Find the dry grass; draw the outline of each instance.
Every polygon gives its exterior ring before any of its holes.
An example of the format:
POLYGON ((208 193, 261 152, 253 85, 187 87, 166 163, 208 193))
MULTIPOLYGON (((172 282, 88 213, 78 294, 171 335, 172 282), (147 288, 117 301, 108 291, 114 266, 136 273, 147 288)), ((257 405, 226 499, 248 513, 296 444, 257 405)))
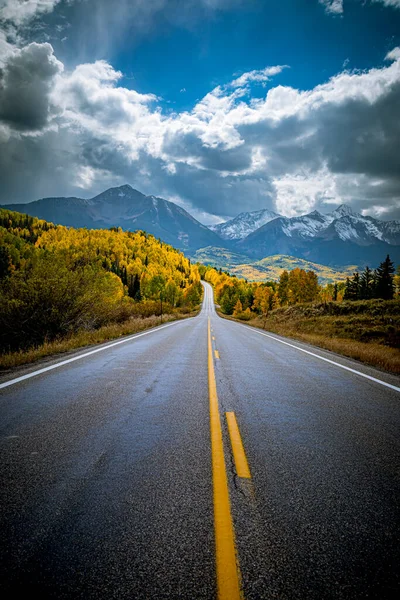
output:
POLYGON ((400 337, 400 302, 385 303, 381 301, 364 301, 332 306, 318 305, 301 305, 278 309, 270 313, 266 319, 257 317, 246 323, 251 326, 267 330, 273 333, 309 343, 319 347, 324 348, 392 373, 400 374, 400 351, 399 347, 400 337))
MULTIPOLYGON (((136 333, 157 326, 161 324, 161 316, 153 316, 142 318, 132 318, 122 323, 116 324, 111 324, 92 331, 82 331, 70 337, 47 343, 35 348, 25 351, 13 352, 0 355, 0 369, 1 371, 22 365, 35 362, 43 358, 67 352, 79 348, 102 343, 107 341, 136 333)), ((178 313, 163 315, 162 323, 195 316, 199 311, 195 311, 186 314, 178 313)))

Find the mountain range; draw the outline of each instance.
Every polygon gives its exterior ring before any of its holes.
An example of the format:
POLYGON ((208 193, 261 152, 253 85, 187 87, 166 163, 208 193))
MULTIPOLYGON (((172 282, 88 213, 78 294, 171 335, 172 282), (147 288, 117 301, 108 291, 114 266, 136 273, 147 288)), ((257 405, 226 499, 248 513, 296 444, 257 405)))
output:
POLYGON ((250 262, 277 255, 286 255, 337 268, 350 265, 375 267, 389 254, 396 263, 400 263, 400 221, 383 221, 356 213, 348 206, 342 205, 325 215, 315 211, 302 216, 289 218, 265 209, 251 212, 243 212, 227 222, 208 227, 200 223, 185 210, 172 202, 153 196, 147 196, 127 185, 109 189, 91 199, 71 198, 46 198, 25 204, 10 204, 2 207, 25 213, 59 224, 76 227, 107 228, 114 226, 129 230, 141 229, 184 251, 190 256, 194 256, 198 250, 209 247, 226 249, 251 258, 250 262))
POLYGON ((111 188, 90 199, 84 199, 72 197, 45 198, 25 204, 12 204, 1 206, 7 209, 25 213, 58 224, 74 227, 85 227, 93 229, 120 227, 126 230, 143 230, 180 249, 187 251, 211 245, 219 245, 221 241, 219 236, 194 218, 189 213, 179 206, 169 201, 153 196, 147 196, 127 185, 111 188))

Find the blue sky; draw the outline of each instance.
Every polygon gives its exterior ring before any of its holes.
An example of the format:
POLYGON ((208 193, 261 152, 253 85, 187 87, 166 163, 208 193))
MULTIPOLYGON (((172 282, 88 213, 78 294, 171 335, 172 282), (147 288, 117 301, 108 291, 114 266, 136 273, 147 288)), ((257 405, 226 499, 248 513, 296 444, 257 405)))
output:
POLYGON ((344 201, 360 212, 387 219, 400 217, 399 120, 400 91, 400 0, 176 0, 29 0, 0 0, 0 151, 0 175, 4 182, 0 202, 30 201, 43 196, 74 195, 89 197, 109 186, 127 182, 143 192, 163 196, 184 206, 203 222, 211 223, 244 211, 268 208, 290 216, 318 209, 325 213, 344 201))

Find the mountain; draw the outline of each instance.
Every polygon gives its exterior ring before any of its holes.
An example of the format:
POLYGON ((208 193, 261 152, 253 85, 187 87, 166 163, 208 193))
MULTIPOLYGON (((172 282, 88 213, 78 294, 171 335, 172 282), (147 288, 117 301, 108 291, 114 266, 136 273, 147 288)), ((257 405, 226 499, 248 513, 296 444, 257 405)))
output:
POLYGON ((189 250, 212 245, 223 245, 224 243, 218 235, 192 217, 187 211, 173 203, 163 199, 152 196, 147 196, 127 185, 111 188, 91 199, 84 199, 72 197, 46 198, 25 204, 15 204, 2 206, 11 210, 25 213, 58 224, 75 227, 85 227, 93 229, 114 227, 121 227, 126 230, 143 230, 182 250, 189 250))
POLYGON ((232 252, 226 249, 215 247, 207 247, 197 251, 190 257, 195 261, 227 271, 232 275, 244 278, 250 281, 255 281, 260 282, 273 280, 278 281, 280 275, 283 270, 290 270, 297 268, 314 271, 318 276, 320 284, 324 285, 335 282, 344 281, 348 275, 350 277, 357 268, 354 264, 344 269, 336 270, 326 266, 291 256, 281 255, 269 256, 259 260, 252 259, 245 255, 232 252))
POLYGON ((226 222, 211 226, 209 228, 220 236, 223 240, 239 240, 244 238, 251 233, 270 221, 280 216, 280 215, 267 209, 250 212, 242 212, 234 218, 226 222))
POLYGON ((290 218, 279 217, 267 223, 243 239, 236 242, 235 249, 256 259, 277 254, 289 255, 332 266, 355 264, 361 266, 377 266, 388 253, 395 262, 400 262, 400 221, 385 222, 355 213, 347 205, 342 205, 326 216, 316 211, 303 216, 290 218))

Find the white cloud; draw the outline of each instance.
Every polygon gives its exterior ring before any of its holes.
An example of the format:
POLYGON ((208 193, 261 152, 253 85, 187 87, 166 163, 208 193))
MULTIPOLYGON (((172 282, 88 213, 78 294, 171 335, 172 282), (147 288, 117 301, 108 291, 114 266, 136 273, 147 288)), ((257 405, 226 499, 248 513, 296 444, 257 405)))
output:
POLYGON ((0 0, 0 19, 12 22, 16 25, 21 25, 41 14, 52 12, 57 4, 61 3, 61 0, 0 0))
POLYGON ((372 0, 373 2, 378 3, 383 3, 384 5, 389 7, 400 8, 400 0, 372 0))
POLYGON ((319 0, 319 3, 323 5, 324 6, 327 13, 336 14, 342 14, 343 12, 343 0, 319 0))
MULTIPOLYGON (((400 135, 400 48, 393 49, 386 57, 389 62, 385 67, 362 72, 345 71, 307 92, 286 86, 273 86, 263 98, 250 100, 243 88, 230 85, 216 87, 189 111, 163 114, 156 95, 139 93, 121 86, 122 74, 105 61, 83 64, 68 72, 56 59, 49 44, 35 44, 12 54, 3 71, 16 77, 24 90, 24 80, 41 94, 43 110, 28 124, 25 107, 29 108, 29 95, 20 97, 18 119, 4 109, 0 143, 6 151, 0 151, 0 168, 3 185, 1 200, 29 200, 45 195, 75 194, 84 189, 88 196, 109 185, 128 182, 145 192, 177 199, 210 222, 208 215, 233 215, 241 211, 269 207, 289 216, 347 201, 357 209, 374 210, 383 205, 390 207, 388 214, 396 214, 400 193, 400 156, 398 142, 400 135)), ((0 94, 10 87, 4 78, 0 94)))
MULTIPOLYGON (((327 13, 335 15, 340 15, 344 13, 344 0, 318 0, 320 4, 324 6, 327 13)), ((369 0, 373 3, 378 3, 382 4, 387 7, 400 8, 400 0, 369 0)), ((357 0, 360 2, 365 2, 365 0, 357 0)))
POLYGON ((302 171, 291 175, 289 174, 272 180, 277 190, 276 203, 277 212, 289 217, 307 213, 311 211, 317 206, 329 204, 340 204, 341 200, 337 190, 335 177, 333 176, 325 166, 316 172, 309 171, 302 171))
POLYGON ((243 87, 247 85, 251 82, 256 82, 265 84, 271 77, 281 73, 283 69, 288 67, 285 65, 280 65, 276 66, 268 67, 261 70, 254 70, 245 73, 240 76, 231 82, 228 86, 235 88, 239 87, 243 87))

